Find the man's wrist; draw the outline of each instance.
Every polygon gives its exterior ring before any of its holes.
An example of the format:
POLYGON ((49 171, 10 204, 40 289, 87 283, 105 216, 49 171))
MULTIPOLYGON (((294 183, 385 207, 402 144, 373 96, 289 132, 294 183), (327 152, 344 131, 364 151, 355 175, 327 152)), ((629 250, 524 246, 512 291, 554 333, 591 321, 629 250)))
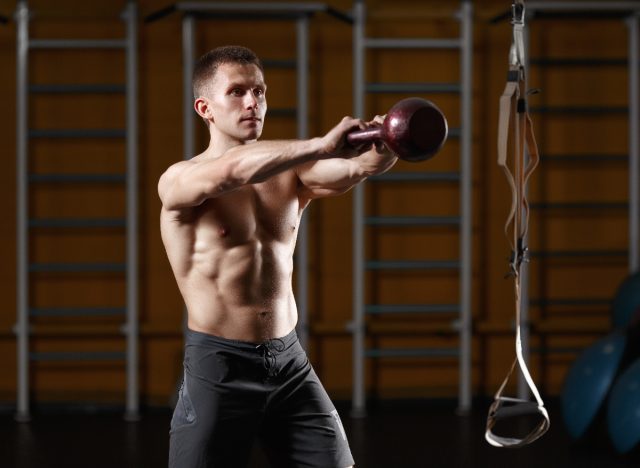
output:
POLYGON ((309 152, 312 156, 313 159, 317 160, 331 158, 332 156, 327 150, 326 146, 324 143, 322 138, 318 137, 315 137, 307 140, 309 147, 309 152))

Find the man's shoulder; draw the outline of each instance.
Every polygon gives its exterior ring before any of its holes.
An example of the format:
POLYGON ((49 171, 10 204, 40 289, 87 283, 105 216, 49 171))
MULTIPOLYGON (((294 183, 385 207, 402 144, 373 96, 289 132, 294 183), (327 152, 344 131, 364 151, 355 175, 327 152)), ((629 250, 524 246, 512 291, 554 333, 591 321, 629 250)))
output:
POLYGON ((175 163, 169 166, 160 177, 159 183, 161 184, 165 181, 172 180, 184 170, 189 167, 196 163, 192 160, 183 160, 175 163))
POLYGON ((166 169, 165 174, 170 173, 168 174, 172 174, 178 172, 179 172, 187 167, 191 166, 197 162, 193 159, 189 159, 191 160, 183 160, 176 162, 172 164, 166 169))
POLYGON ((181 172, 194 163, 190 160, 184 160, 175 163, 170 166, 163 172, 158 181, 158 192, 161 199, 166 191, 174 182, 181 172))

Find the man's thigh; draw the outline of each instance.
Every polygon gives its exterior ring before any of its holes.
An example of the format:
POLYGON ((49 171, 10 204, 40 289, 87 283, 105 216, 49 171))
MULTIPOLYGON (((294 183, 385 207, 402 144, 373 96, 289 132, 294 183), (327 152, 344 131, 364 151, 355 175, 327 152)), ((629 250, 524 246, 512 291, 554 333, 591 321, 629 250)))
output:
MULTIPOLYGON (((193 374, 186 370, 171 424, 170 437, 169 468, 182 468, 241 467, 246 466, 253 442, 256 434, 260 416, 259 410, 263 405, 264 396, 248 391, 244 387, 231 381, 221 384, 201 379, 202 371, 195 368, 193 374)), ((222 365, 224 372, 228 371, 227 366, 222 365)))
POLYGON ((354 464, 345 431, 338 413, 314 371, 305 356, 304 362, 288 379, 287 383, 283 385, 278 397, 270 405, 265 422, 262 427, 262 437, 264 449, 274 467, 299 467, 345 468, 354 464))

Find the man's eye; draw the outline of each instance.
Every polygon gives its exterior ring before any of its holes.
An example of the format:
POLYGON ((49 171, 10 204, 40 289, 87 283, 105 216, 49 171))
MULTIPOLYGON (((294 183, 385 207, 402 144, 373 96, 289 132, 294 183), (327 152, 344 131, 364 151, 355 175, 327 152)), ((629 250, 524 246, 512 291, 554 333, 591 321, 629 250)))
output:
POLYGON ((257 96, 263 96, 264 94, 264 90, 260 89, 255 89, 254 91, 254 95, 257 96))
POLYGON ((237 88, 236 88, 231 91, 231 93, 232 95, 237 96, 242 96, 243 92, 241 89, 237 88))

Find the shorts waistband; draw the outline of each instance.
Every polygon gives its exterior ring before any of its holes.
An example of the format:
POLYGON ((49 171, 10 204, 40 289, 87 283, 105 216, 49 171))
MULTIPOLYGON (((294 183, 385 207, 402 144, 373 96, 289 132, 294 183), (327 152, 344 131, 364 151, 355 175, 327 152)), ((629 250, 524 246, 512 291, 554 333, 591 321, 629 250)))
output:
POLYGON ((272 348, 270 345, 275 342, 284 343, 282 351, 287 349, 298 341, 297 333, 295 328, 285 336, 278 338, 269 339, 259 343, 230 339, 207 333, 192 330, 187 328, 185 332, 185 345, 197 345, 211 347, 229 346, 239 350, 253 351, 262 346, 267 346, 272 348))

